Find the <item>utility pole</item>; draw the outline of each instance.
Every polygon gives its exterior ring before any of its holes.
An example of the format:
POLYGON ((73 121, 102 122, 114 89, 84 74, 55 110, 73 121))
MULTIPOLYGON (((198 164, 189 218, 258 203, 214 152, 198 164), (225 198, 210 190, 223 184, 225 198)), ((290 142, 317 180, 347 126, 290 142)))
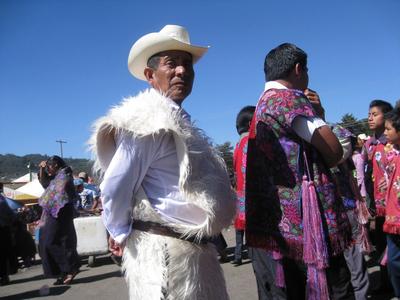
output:
POLYGON ((62 144, 64 143, 68 143, 67 142, 60 139, 61 140, 56 140, 57 143, 61 143, 60 144, 61 158, 63 158, 63 148, 62 144))
POLYGON ((31 162, 30 160, 27 166, 27 167, 29 171, 29 182, 33 181, 32 180, 32 173, 31 166, 31 162))

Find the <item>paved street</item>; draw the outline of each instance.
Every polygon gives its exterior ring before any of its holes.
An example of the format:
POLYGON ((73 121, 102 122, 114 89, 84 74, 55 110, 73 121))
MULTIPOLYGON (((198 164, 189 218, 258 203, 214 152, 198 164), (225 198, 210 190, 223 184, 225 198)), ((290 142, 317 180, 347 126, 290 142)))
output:
MULTIPOLYGON (((16 274, 11 276, 12 285, 0 287, 0 299, 8 300, 33 299, 39 298, 42 299, 90 299, 103 300, 107 299, 118 300, 128 300, 128 293, 125 283, 120 271, 119 267, 114 264, 108 256, 102 256, 97 258, 96 263, 94 267, 87 267, 87 260, 82 260, 82 272, 77 275, 72 285, 68 286, 53 286, 54 279, 43 279, 41 265, 36 265, 24 271, 20 271, 16 274), (48 296, 41 296, 41 292, 48 296), (48 289, 46 292, 46 285, 48 289)), ((248 260, 244 260, 244 264, 240 266, 236 267, 229 263, 222 264, 227 282, 228 291, 232 300, 257 300, 257 292, 255 280, 251 265, 248 260)), ((229 229, 223 233, 227 241, 229 253, 232 253, 234 244, 234 229, 229 229)), ((374 267, 370 269, 372 280, 376 280, 376 272, 377 268, 374 267)), ((381 296, 370 299, 379 300, 387 300, 392 297, 386 296, 381 296)))
MULTIPOLYGON (((41 265, 36 265, 24 271, 19 271, 17 274, 10 276, 12 283, 11 285, 0 287, 0 299, 14 300, 27 299, 34 299, 38 298, 43 299, 92 299, 101 300, 105 299, 120 300, 124 300, 128 299, 128 292, 124 280, 121 276, 120 268, 114 264, 108 256, 97 257, 95 266, 91 268, 87 266, 87 259, 82 261, 82 266, 81 271, 74 280, 73 284, 69 286, 53 286, 54 279, 44 279, 42 275, 42 270, 41 265), (39 291, 46 292, 46 284, 50 290, 48 296, 41 296, 39 291)), ((226 276, 229 293, 232 299, 257 299, 256 285, 251 265, 248 260, 244 260, 244 264, 238 267, 235 267, 229 263, 222 264, 226 276)), ((234 247, 234 229, 230 229, 224 232, 224 235, 230 248, 234 247)), ((229 249, 231 253, 233 249, 229 249)))

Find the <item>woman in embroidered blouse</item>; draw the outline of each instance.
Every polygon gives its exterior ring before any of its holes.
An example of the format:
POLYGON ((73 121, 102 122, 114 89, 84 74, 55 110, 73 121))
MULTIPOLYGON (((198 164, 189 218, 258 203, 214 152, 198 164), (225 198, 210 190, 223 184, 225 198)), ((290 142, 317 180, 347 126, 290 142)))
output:
POLYGON ((385 115, 385 129, 384 133, 389 143, 385 147, 385 159, 384 164, 387 176, 386 209, 385 222, 383 226, 383 230, 387 235, 387 262, 389 277, 393 286, 396 297, 400 297, 400 151, 400 103, 398 102, 395 108, 390 112, 385 115))
POLYGON ((56 156, 52 156, 49 160, 40 163, 39 178, 41 184, 46 190, 38 201, 43 210, 42 214, 40 231, 39 252, 42 259, 42 264, 45 276, 50 277, 57 278, 53 285, 70 284, 79 271, 80 263, 76 248, 77 244, 76 232, 74 227, 73 220, 75 212, 74 203, 77 197, 73 183, 72 171, 60 157, 56 156))

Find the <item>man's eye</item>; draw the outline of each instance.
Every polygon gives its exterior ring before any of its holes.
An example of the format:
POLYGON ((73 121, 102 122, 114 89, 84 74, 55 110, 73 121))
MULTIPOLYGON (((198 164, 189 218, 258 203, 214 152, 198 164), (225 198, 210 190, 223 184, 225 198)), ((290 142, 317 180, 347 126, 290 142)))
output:
POLYGON ((167 61, 166 64, 167 66, 171 67, 175 67, 176 66, 175 62, 171 61, 167 61))

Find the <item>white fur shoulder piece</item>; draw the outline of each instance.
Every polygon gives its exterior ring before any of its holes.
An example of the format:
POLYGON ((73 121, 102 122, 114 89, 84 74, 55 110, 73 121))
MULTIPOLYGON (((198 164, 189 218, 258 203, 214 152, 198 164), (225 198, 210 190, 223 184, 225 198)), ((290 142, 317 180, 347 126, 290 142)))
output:
MULTIPOLYGON (((184 120, 180 111, 172 106, 169 99, 163 96, 153 89, 148 89, 134 97, 125 99, 121 104, 111 109, 107 115, 97 120, 94 124, 94 132, 89 142, 96 160, 94 168, 101 173, 105 172, 115 153, 116 149, 114 137, 120 130, 134 138, 156 134, 162 130, 171 132, 175 141, 179 166, 179 188, 187 202, 199 206, 206 212, 207 216, 202 224, 193 226, 176 224, 166 224, 184 236, 194 236, 200 239, 205 236, 212 236, 218 234, 221 230, 229 225, 235 213, 235 197, 232 190, 224 161, 213 147, 209 139, 202 130, 184 120)), ((137 200, 135 219, 143 220, 148 210, 141 208, 137 200)))
POLYGON ((185 135, 183 127, 179 125, 181 121, 181 117, 178 110, 174 109, 169 102, 172 101, 153 89, 146 89, 135 96, 126 98, 118 105, 110 109, 106 115, 96 120, 92 127, 92 135, 88 143, 95 160, 95 170, 103 172, 106 170, 115 152, 115 144, 114 137, 119 131, 123 131, 135 137, 145 136, 155 134, 162 130, 175 132, 179 135, 185 135))

